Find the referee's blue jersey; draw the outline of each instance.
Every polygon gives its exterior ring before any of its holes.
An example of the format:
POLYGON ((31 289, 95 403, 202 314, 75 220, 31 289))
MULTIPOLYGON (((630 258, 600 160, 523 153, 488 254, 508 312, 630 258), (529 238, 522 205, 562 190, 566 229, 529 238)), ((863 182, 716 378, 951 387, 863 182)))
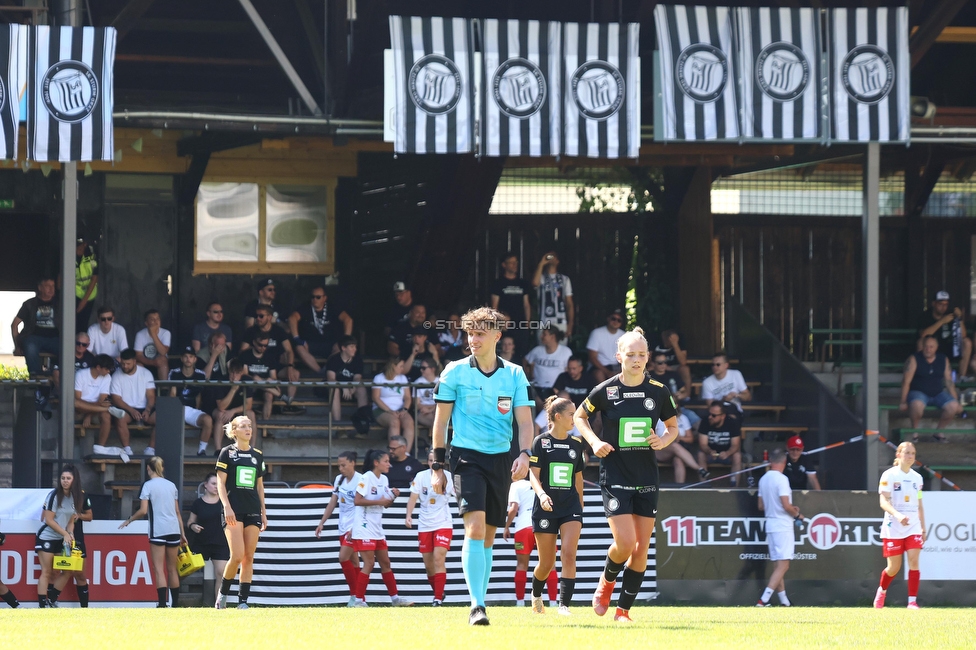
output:
POLYGON ((510 450, 513 433, 514 408, 533 404, 528 395, 529 384, 522 367, 497 357, 497 367, 492 373, 486 374, 478 367, 474 355, 449 363, 442 373, 434 394, 435 401, 454 404, 452 415, 454 430, 452 446, 493 454, 506 453, 510 450))

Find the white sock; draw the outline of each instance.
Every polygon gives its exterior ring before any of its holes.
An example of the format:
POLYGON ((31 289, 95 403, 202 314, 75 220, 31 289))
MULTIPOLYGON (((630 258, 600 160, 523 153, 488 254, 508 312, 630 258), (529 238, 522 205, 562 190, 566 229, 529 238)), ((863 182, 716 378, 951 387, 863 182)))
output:
POLYGON ((789 600, 785 591, 777 592, 777 595, 781 604, 787 606, 791 606, 791 602, 789 600))
POLYGON ((208 445, 208 443, 206 442, 202 442, 202 440, 199 444, 198 448, 198 452, 202 452, 206 450, 208 445))
POLYGON ((909 596, 908 599, 908 603, 911 604, 916 602, 916 597, 912 596, 909 596))
POLYGON ((772 588, 767 587, 763 592, 760 600, 764 603, 768 603, 770 599, 774 592, 772 588))

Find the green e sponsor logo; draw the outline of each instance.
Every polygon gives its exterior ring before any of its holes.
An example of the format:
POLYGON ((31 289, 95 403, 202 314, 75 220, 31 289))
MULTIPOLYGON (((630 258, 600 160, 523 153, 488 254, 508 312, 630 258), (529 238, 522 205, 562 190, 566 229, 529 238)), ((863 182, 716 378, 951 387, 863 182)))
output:
POLYGON ((623 448, 632 447, 649 447, 648 438, 653 431, 653 420, 650 418, 621 418, 619 421, 619 447, 623 448))
POLYGON ((564 463, 557 462, 549 464, 549 485, 553 487, 566 488, 572 487, 573 467, 572 463, 564 463))
POLYGON ((256 484, 257 473, 255 468, 246 466, 237 466, 236 483, 238 487, 253 488, 256 484))

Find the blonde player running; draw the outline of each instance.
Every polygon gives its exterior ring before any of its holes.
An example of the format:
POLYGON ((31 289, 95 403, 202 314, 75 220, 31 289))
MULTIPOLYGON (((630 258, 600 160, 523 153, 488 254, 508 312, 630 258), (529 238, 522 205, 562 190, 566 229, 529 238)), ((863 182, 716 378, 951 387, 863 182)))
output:
POLYGON ((915 445, 910 442, 902 442, 897 448, 894 466, 883 473, 879 483, 880 505, 885 514, 881 530, 883 554, 887 561, 887 567, 882 573, 879 587, 874 600, 874 607, 879 609, 884 607, 887 588, 901 569, 903 554, 907 554, 909 567, 908 586, 908 609, 918 609, 917 596, 920 578, 919 557, 926 538, 925 520, 922 499, 922 477, 912 469, 916 456, 915 445))
POLYGON ((345 451, 338 456, 339 475, 334 479, 332 496, 315 531, 315 537, 319 538, 326 522, 331 516, 337 504, 339 508, 339 519, 338 530, 340 538, 339 563, 349 588, 350 597, 346 607, 353 607, 360 573, 360 559, 354 548, 351 532, 355 516, 355 491, 363 476, 356 471, 355 464, 358 455, 353 451, 345 451))
MULTIPOLYGON (((413 527, 412 517, 414 509, 419 501, 420 507, 418 527, 419 539, 419 549, 423 559, 428 579, 434 593, 433 606, 440 606, 443 602, 447 576, 446 569, 446 558, 453 536, 453 519, 449 507, 449 500, 455 497, 452 478, 450 472, 445 472, 447 482, 444 494, 435 493, 431 484, 432 471, 428 469, 418 473, 411 484, 404 525, 408 528, 413 527)), ((432 450, 428 455, 428 468, 436 461, 432 450)))

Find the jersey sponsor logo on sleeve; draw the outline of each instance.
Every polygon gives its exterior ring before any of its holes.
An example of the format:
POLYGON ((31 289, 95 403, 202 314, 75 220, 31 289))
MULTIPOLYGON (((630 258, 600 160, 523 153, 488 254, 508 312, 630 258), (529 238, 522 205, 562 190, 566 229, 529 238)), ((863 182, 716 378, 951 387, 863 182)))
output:
POLYGON ((620 448, 648 447, 648 438, 653 430, 653 422, 651 418, 621 418, 619 421, 619 430, 618 443, 620 448))
POLYGON ((506 415, 511 411, 512 405, 512 397, 498 397, 497 402, 497 407, 498 411, 504 415, 506 415))
POLYGON ((615 386, 607 386, 606 389, 606 393, 607 399, 612 400, 616 400, 620 399, 620 394, 619 387, 615 386))
POLYGON ((881 481, 881 486, 883 486, 883 487, 888 485, 888 482, 886 481, 881 481))
POLYGON ((551 487, 566 488, 572 487, 573 465, 569 463, 564 463, 554 462, 549 465, 549 483, 551 487))
POLYGON ((226 470, 227 466, 226 463, 221 462, 217 462, 216 464, 216 468, 218 469, 222 469, 226 470))
POLYGON ((643 405, 645 409, 651 411, 655 409, 656 405, 655 399, 648 398, 643 401, 643 405))

